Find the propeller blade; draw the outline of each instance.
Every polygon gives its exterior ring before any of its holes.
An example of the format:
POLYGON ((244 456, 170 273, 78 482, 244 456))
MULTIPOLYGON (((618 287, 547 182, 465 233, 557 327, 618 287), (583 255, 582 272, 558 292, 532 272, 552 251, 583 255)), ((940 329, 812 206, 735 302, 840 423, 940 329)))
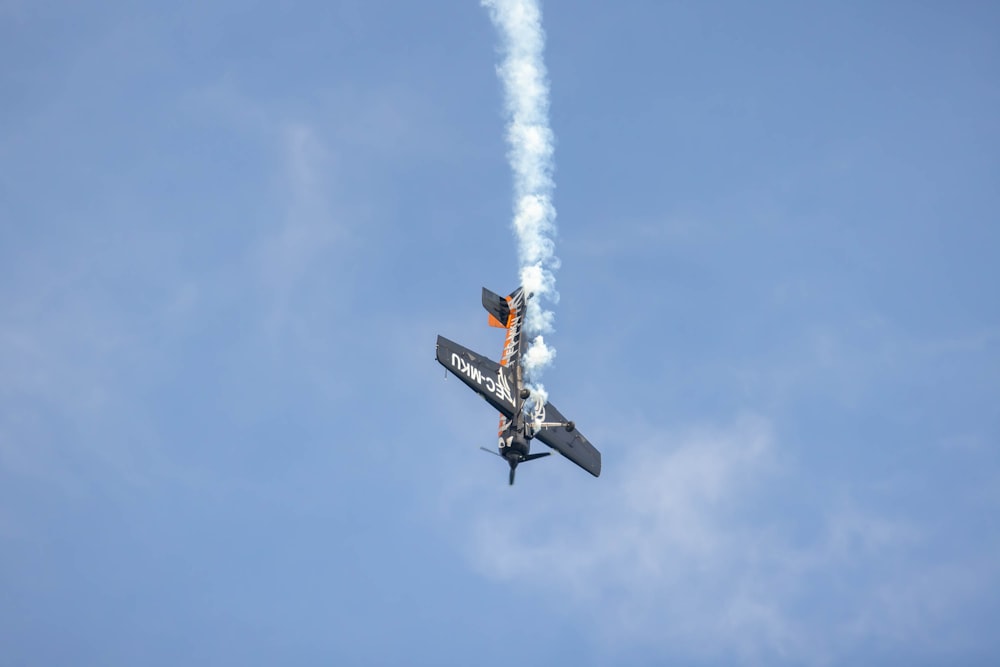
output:
POLYGON ((509 478, 509 485, 513 485, 514 484, 515 472, 516 468, 512 466, 510 469, 509 478))
POLYGON ((502 457, 498 452, 488 449, 484 447, 480 446, 479 449, 488 453, 502 457))

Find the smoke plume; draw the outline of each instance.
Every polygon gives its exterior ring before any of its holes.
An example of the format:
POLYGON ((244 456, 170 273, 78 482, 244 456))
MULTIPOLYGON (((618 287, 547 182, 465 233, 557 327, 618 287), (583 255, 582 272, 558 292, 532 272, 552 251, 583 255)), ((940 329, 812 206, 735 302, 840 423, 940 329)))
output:
POLYGON ((560 264, 554 253, 555 209, 552 203, 554 138, 548 122, 549 92, 546 70, 543 59, 544 37, 537 0, 482 0, 501 36, 504 62, 497 69, 504 86, 507 126, 508 157, 514 176, 514 211, 513 226, 517 238, 520 281, 526 292, 535 294, 528 303, 523 334, 527 344, 523 358, 524 369, 534 391, 544 399, 544 391, 538 383, 542 370, 552 362, 556 351, 545 343, 543 335, 552 331, 554 314, 545 307, 545 302, 553 304, 558 301, 554 273, 560 264))

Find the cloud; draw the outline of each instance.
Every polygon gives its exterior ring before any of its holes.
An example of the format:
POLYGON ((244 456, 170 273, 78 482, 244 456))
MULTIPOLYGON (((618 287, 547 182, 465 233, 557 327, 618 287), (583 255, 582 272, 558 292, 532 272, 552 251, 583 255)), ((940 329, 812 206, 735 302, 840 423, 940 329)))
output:
MULTIPOLYGON (((248 208, 236 203, 220 217, 209 217, 215 191, 193 191, 183 212, 146 203, 121 205, 114 192, 95 191, 92 211, 60 214, 49 223, 54 231, 38 238, 24 233, 12 238, 5 285, 0 285, 0 475, 36 480, 67 489, 86 484, 87 475, 101 475, 139 485, 177 471, 163 461, 164 432, 173 432, 177 405, 194 405, 196 398, 184 391, 170 408, 151 397, 162 397, 185 374, 222 387, 237 378, 271 372, 272 381, 293 379, 296 370, 316 367, 314 351, 327 347, 336 312, 333 274, 340 269, 330 256, 345 233, 342 219, 335 219, 338 189, 332 188, 331 157, 318 131, 308 124, 276 120, 269 129, 281 159, 268 163, 278 190, 273 201, 264 186, 247 196, 261 213, 254 221, 239 215, 248 208), (274 339, 288 340, 275 359, 265 358, 274 339), (302 305, 316 302, 320 293, 328 315, 302 305), (326 324, 315 335, 301 320, 326 324)), ((332 383, 318 368, 309 378, 326 390, 332 383)), ((224 405, 237 400, 217 391, 213 399, 224 405)))
POLYGON ((46 481, 64 488, 74 488, 84 461, 106 466, 131 483, 144 483, 147 459, 154 454, 146 448, 145 411, 132 399, 146 387, 146 379, 160 371, 162 332, 172 331, 171 321, 180 305, 175 287, 134 270, 139 261, 156 267, 155 240, 129 240, 125 252, 107 249, 98 241, 82 241, 83 249, 70 252, 57 242, 43 249, 30 249, 12 268, 12 288, 0 290, 0 464, 0 473, 46 481))
MULTIPOLYGON (((809 483, 796 484, 790 464, 784 463, 769 420, 749 414, 726 426, 647 435, 635 448, 608 461, 604 476, 589 493, 552 491, 553 495, 572 502, 546 503, 516 516, 493 513, 474 518, 471 557, 484 574, 531 588, 564 614, 581 615, 608 649, 644 645, 663 654, 697 660, 738 659, 742 662, 823 664, 839 660, 856 648, 873 646, 904 653, 917 644, 946 654, 961 647, 944 639, 929 647, 926 640, 972 602, 968 577, 937 577, 937 572, 957 572, 962 566, 953 559, 920 556, 929 539, 928 527, 866 509, 847 493, 815 499, 800 493, 809 483), (935 589, 921 594, 921 581, 935 589)), ((985 582, 995 578, 995 568, 978 567, 975 575, 985 582)))
POLYGON ((287 195, 286 210, 279 224, 264 237, 258 249, 261 277, 265 286, 283 309, 292 291, 299 285, 311 268, 333 249, 344 230, 343 222, 334 218, 330 196, 334 189, 330 163, 331 157, 319 134, 312 126, 302 123, 288 123, 282 129, 280 136, 283 163, 282 176, 287 195))

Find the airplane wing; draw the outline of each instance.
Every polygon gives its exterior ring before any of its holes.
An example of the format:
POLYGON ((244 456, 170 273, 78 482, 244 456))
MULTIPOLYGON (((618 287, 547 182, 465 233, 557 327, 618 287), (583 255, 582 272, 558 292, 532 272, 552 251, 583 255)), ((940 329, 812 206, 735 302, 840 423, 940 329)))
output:
MULTIPOLYGON (((597 478, 601 471, 601 453, 577 430, 567 431, 564 426, 542 427, 533 436, 597 478)), ((539 421, 564 423, 568 421, 550 402, 545 404, 544 413, 535 413, 534 417, 539 421)))
POLYGON ((512 372, 509 367, 502 367, 497 363, 439 335, 437 341, 437 360, 443 366, 481 396, 492 406, 509 419, 514 415, 515 406, 512 390, 515 384, 512 372))

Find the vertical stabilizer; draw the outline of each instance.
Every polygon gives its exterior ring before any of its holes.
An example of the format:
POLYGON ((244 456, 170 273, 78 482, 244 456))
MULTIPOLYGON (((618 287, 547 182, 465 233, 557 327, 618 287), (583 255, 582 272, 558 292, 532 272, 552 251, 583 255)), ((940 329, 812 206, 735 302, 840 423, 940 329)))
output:
POLYGON ((502 366, 518 363, 520 358, 521 329, 526 305, 522 286, 518 288, 506 297, 502 297, 485 288, 482 291, 482 304, 489 314, 489 321, 490 326, 507 329, 503 352, 500 362, 502 366))

